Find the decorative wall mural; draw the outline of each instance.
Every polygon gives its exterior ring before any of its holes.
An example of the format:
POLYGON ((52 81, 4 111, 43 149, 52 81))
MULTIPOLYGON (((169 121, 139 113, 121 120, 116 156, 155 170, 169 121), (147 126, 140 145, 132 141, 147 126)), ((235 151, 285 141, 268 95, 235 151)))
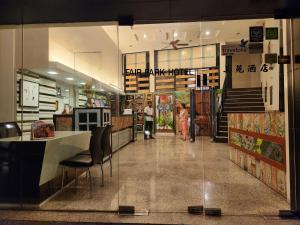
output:
POLYGON ((230 160, 231 160, 245 170, 281 194, 286 196, 286 180, 285 145, 285 126, 284 113, 278 112, 267 112, 265 113, 234 113, 228 114, 229 138, 229 143, 233 148, 230 149, 230 160))
POLYGON ((234 145, 244 149, 263 156, 269 159, 271 159, 277 162, 282 163, 283 163, 283 148, 285 147, 280 144, 274 142, 251 136, 248 134, 243 134, 236 132, 230 132, 230 143, 234 145))
POLYGON ((174 109, 174 99, 173 95, 169 94, 159 94, 161 95, 156 95, 155 99, 156 107, 156 131, 159 132, 172 132, 174 128, 174 121, 173 117, 174 109))
POLYGON ((276 112, 268 112, 264 113, 232 113, 228 115, 228 126, 231 128, 235 128, 247 131, 251 131, 257 133, 265 134, 275 136, 284 137, 285 135, 285 124, 284 113, 276 112))
POLYGON ((23 80, 21 82, 21 99, 20 104, 21 106, 32 107, 38 107, 39 105, 39 84, 31 81, 23 80))

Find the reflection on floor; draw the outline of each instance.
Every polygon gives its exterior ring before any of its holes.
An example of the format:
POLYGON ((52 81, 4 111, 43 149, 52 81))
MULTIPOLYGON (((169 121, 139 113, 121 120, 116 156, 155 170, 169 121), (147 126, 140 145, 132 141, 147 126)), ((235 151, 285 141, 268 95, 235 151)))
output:
POLYGON ((204 207, 220 207, 225 215, 276 215, 279 209, 287 209, 288 205, 285 199, 258 180, 228 160, 228 144, 213 143, 207 138, 198 138, 195 143, 184 142, 175 137, 160 137, 154 140, 140 140, 127 146, 113 156, 113 176, 109 177, 109 166, 105 164, 105 187, 100 187, 100 167, 93 168, 92 174, 93 178, 93 189, 89 187, 88 181, 83 175, 79 180, 78 186, 72 185, 43 205, 41 209, 52 209, 117 210, 119 205, 134 205, 137 210, 148 210, 152 212, 186 212, 188 205, 204 205, 204 207))

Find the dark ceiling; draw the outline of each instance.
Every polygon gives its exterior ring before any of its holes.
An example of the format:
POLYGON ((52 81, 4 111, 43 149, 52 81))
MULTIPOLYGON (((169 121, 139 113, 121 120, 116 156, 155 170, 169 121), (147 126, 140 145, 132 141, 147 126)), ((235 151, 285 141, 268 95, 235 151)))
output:
POLYGON ((295 0, 0 0, 0 24, 42 23, 78 22, 101 21, 116 21, 122 16, 130 16, 134 19, 135 23, 148 23, 165 22, 188 21, 211 20, 217 20, 249 18, 274 17, 275 13, 281 16, 286 14, 288 8, 292 8, 293 4, 300 4, 295 0))

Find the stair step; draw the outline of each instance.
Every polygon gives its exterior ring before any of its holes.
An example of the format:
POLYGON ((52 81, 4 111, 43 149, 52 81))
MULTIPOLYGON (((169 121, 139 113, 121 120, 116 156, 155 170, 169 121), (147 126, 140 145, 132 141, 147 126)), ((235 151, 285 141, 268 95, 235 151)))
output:
POLYGON ((264 103, 262 102, 226 102, 225 104, 224 102, 224 107, 240 107, 247 106, 245 107, 256 106, 264 106, 264 103))
POLYGON ((219 131, 217 134, 218 134, 218 136, 224 137, 228 137, 228 133, 226 132, 227 133, 219 131))
POLYGON ((219 129, 217 130, 222 131, 228 131, 228 127, 226 126, 219 126, 219 129))
POLYGON ((224 104, 226 103, 241 102, 263 102, 263 101, 262 97, 258 98, 242 98, 238 97, 240 98, 236 98, 226 99, 224 100, 224 104))
POLYGON ((258 99, 262 98, 262 95, 260 94, 228 94, 226 97, 226 99, 230 99, 237 98, 242 99, 245 98, 243 99, 253 98, 251 99, 255 98, 253 99, 258 98, 258 99))
POLYGON ((249 88, 235 88, 227 89, 227 91, 239 91, 254 90, 261 90, 261 87, 253 87, 249 88))
POLYGON ((228 143, 228 138, 226 137, 218 136, 217 135, 214 139, 215 142, 220 143, 228 143))
POLYGON ((263 89, 251 89, 239 90, 233 89, 229 89, 228 88, 227 93, 255 93, 260 92, 261 94, 262 90, 263 89))
POLYGON ((226 112, 231 113, 242 113, 253 112, 257 112, 257 113, 261 112, 265 112, 264 108, 262 109, 241 109, 231 110, 233 109, 226 110, 226 112))
POLYGON ((228 122, 226 121, 219 121, 219 125, 222 126, 228 126, 228 122))

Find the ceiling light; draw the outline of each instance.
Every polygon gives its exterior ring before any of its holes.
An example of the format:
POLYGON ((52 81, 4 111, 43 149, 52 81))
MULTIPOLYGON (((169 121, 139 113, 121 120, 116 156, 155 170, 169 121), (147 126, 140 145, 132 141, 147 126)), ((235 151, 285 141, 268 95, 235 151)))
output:
POLYGON ((95 89, 95 85, 94 86, 93 84, 92 89, 95 89))
POLYGON ((145 34, 142 36, 146 39, 147 38, 147 34, 145 34))
POLYGON ((210 31, 207 31, 206 30, 205 35, 209 36, 210 35, 210 31))
POLYGON ((71 77, 68 77, 64 79, 67 79, 65 80, 73 81, 75 79, 71 77))
POLYGON ((48 71, 47 73, 51 75, 54 75, 59 74, 55 71, 48 71))
POLYGON ((105 90, 101 88, 100 91, 103 91, 101 92, 105 91, 105 90))
POLYGON ((64 90, 67 92, 69 92, 69 89, 64 90))
POLYGON ((178 36, 177 32, 174 32, 174 37, 177 37, 178 36))
POLYGON ((80 85, 85 85, 86 83, 85 82, 81 82, 80 85))

